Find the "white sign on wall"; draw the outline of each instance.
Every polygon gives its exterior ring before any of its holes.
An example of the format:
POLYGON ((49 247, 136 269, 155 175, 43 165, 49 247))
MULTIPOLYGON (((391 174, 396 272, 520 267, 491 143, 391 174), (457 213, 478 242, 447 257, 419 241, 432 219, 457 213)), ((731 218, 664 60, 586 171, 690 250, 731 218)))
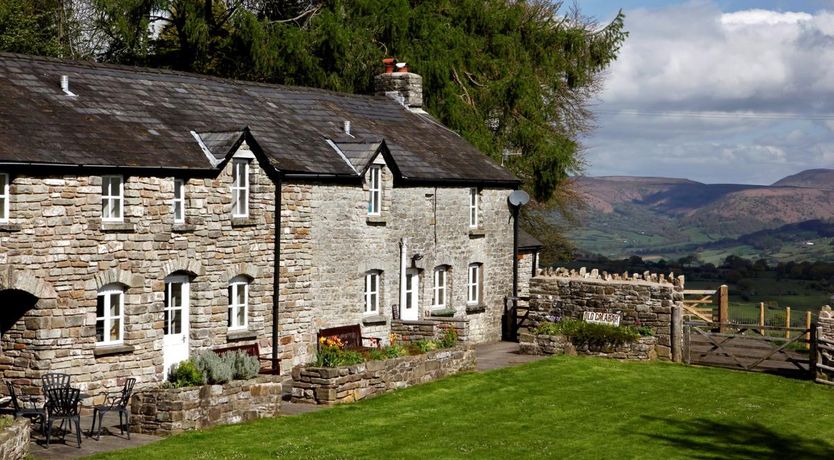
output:
POLYGON ((607 313, 584 311, 583 314, 583 321, 590 323, 607 324, 615 326, 619 326, 621 318, 621 314, 607 313))

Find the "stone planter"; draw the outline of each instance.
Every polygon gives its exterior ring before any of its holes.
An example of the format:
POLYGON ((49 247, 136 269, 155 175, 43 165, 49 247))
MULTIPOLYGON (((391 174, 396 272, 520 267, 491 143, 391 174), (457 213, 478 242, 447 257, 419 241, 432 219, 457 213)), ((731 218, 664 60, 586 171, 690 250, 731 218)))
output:
POLYGON ((17 460, 29 457, 30 427, 30 420, 23 418, 15 420, 10 426, 3 429, 0 433, 0 459, 7 460, 17 460))
POLYGON ((331 368, 307 366, 298 366, 292 370, 293 382, 292 402, 328 405, 353 402, 397 389, 428 382, 460 372, 475 369, 475 349, 470 346, 459 346, 454 348, 435 351, 419 355, 401 357, 378 361, 370 361, 354 365, 331 368))
POLYGON ((254 379, 233 381, 222 385, 208 385, 175 389, 156 388, 142 390, 133 395, 131 402, 131 429, 135 432, 165 436, 185 431, 204 428, 215 425, 236 423, 257 418, 276 416, 279 412, 281 398, 282 378, 278 376, 262 376, 254 379))
POLYGON ((658 358, 656 350, 657 338, 653 336, 640 337, 637 341, 616 346, 590 347, 586 345, 579 347, 574 346, 567 337, 559 335, 538 335, 526 333, 520 335, 520 351, 525 354, 551 355, 555 354, 576 355, 580 354, 618 359, 641 360, 654 360, 658 358))

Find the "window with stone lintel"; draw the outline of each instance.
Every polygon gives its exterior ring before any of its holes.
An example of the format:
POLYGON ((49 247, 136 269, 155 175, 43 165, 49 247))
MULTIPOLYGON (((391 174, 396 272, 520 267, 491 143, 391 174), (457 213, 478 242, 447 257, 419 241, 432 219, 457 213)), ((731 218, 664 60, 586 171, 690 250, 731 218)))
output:
POLYGON ((96 318, 96 345, 108 345, 119 344, 123 342, 124 322, 124 289, 121 285, 115 284, 109 284, 100 288, 97 295, 96 318))
POLYGON ((232 216, 236 218, 245 218, 249 216, 249 159, 233 159, 233 180, 231 189, 232 197, 232 216))
POLYGON ((101 204, 102 220, 106 222, 123 222, 124 196, 124 180, 123 176, 113 176, 102 176, 101 196, 102 198, 101 204))
POLYGON ((228 288, 229 303, 228 310, 228 322, 227 324, 229 329, 245 329, 248 325, 248 297, 249 279, 245 276, 241 275, 235 277, 230 280, 228 288))
POLYGON ((378 270, 371 270, 365 273, 365 280, 364 299, 365 301, 364 314, 379 314, 380 296, 380 284, 382 271, 378 270))

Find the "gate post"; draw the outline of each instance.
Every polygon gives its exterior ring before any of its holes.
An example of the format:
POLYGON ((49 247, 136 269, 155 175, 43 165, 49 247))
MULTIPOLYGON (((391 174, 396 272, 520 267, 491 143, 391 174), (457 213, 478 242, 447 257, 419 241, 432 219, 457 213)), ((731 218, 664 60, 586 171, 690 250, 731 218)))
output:
POLYGON ((810 380, 816 381, 817 375, 818 346, 817 342, 818 334, 818 326, 816 322, 812 322, 810 330, 810 340, 809 363, 810 380))
POLYGON ((672 307, 671 320, 671 351, 672 361, 679 363, 682 361, 682 345, 683 341, 682 326, 683 328, 682 319, 682 308, 679 304, 672 307))
POLYGON ((719 313, 718 317, 720 325, 720 332, 723 333, 725 332, 723 325, 729 323, 729 319, 728 308, 729 304, 728 285, 721 285, 718 291, 718 299, 719 313))

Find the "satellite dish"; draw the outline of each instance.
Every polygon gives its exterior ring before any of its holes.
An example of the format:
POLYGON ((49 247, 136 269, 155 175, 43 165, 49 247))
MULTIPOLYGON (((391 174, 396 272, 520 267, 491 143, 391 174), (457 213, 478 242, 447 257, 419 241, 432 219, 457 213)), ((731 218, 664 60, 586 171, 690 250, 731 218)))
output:
POLYGON ((508 199, 510 204, 514 206, 522 206, 528 203, 530 199, 529 195, 525 191, 521 190, 515 190, 509 195, 508 199))

